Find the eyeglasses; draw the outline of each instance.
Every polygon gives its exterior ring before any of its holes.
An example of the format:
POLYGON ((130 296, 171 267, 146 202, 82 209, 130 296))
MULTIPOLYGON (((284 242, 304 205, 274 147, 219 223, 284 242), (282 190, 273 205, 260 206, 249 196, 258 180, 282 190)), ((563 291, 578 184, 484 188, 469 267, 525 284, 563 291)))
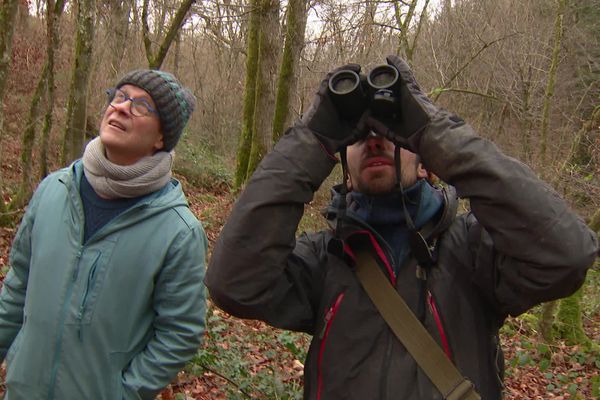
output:
POLYGON ((140 117, 146 116, 151 113, 158 115, 158 113, 145 99, 141 98, 133 98, 121 90, 115 88, 111 88, 106 90, 108 97, 109 104, 114 107, 119 104, 125 103, 127 101, 131 101, 130 106, 130 111, 133 116, 140 117))

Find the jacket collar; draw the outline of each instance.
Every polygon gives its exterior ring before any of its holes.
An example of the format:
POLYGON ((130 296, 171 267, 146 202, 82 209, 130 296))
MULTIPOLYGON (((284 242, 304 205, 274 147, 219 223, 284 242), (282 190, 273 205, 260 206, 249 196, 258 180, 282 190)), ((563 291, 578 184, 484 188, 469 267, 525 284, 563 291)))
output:
MULTIPOLYGON (((419 230, 422 236, 427 240, 437 236, 442 232, 448 228, 456 216, 458 208, 458 199, 456 190, 453 186, 445 185, 443 187, 435 189, 440 191, 443 197, 443 202, 441 214, 435 221, 430 221, 423 224, 419 230)), ((344 217, 341 232, 337 232, 337 236, 343 240, 356 231, 367 229, 372 230, 370 226, 363 220, 350 213, 344 213, 344 217)), ((331 228, 336 230, 338 217, 340 214, 340 193, 341 185, 337 185, 331 189, 332 195, 332 200, 328 207, 323 210, 323 214, 327 220, 331 228)), ((352 203, 351 193, 348 193, 347 202, 352 208, 351 201, 352 203)))

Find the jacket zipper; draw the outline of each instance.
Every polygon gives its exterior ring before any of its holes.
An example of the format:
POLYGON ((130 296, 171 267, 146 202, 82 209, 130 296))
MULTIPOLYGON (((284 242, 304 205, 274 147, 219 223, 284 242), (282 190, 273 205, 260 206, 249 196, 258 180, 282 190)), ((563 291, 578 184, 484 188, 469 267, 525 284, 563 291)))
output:
POLYGON ((427 300, 429 307, 429 309, 433 316, 441 339, 443 349, 446 355, 451 362, 453 360, 449 345, 446 334, 444 330, 441 318, 432 295, 430 291, 427 291, 427 300))
POLYGON ((387 388, 388 386, 388 381, 389 375, 387 372, 388 371, 392 356, 392 349, 395 336, 389 329, 387 335, 387 344, 383 362, 382 371, 384 371, 387 373, 382 373, 380 381, 381 393, 382 399, 385 399, 389 398, 389 392, 387 388))
POLYGON ((80 341, 82 340, 81 332, 82 328, 82 322, 85 311, 89 293, 95 282, 97 265, 101 255, 100 251, 95 259, 89 272, 86 285, 82 299, 79 307, 78 312, 76 317, 78 321, 78 327, 77 334, 80 341))
POLYGON ((317 381, 317 400, 320 400, 322 391, 323 383, 322 365, 323 357, 325 351, 326 343, 329 331, 333 320, 338 310, 342 300, 344 296, 344 291, 337 296, 337 297, 334 303, 325 314, 323 328, 319 336, 321 340, 319 352, 318 357, 318 363, 317 368, 318 372, 317 381))
POLYGON ((59 363, 60 354, 62 349, 62 339, 64 332, 66 315, 70 304, 74 286, 78 275, 82 253, 83 246, 80 246, 75 259, 75 267, 73 272, 71 281, 68 286, 67 291, 61 312, 58 327, 58 333, 55 344, 55 348, 51 372, 48 394, 47 400, 51 400, 54 399, 54 393, 59 363))

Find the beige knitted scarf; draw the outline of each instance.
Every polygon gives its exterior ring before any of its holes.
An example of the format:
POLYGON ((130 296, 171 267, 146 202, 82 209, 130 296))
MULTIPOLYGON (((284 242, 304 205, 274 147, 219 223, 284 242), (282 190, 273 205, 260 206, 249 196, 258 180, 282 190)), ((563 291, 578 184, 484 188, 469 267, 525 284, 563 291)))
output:
POLYGON ((107 199, 128 198, 138 197, 158 190, 165 186, 170 180, 172 175, 172 165, 174 153, 161 151, 157 152, 151 156, 144 157, 132 165, 123 166, 112 163, 106 158, 104 148, 98 136, 86 146, 83 156, 83 164, 85 176, 96 193, 100 196, 107 199))

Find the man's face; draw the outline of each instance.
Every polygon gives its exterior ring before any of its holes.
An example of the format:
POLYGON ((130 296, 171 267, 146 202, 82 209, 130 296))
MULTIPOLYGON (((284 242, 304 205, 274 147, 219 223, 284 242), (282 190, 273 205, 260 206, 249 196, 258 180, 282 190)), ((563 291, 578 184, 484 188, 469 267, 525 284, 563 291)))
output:
MULTIPOLYGON (((131 100, 118 104, 108 105, 100 125, 100 139, 105 148, 107 158, 112 162, 119 165, 129 165, 133 164, 142 158, 153 154, 164 146, 158 115, 151 113, 144 116, 134 116, 131 112, 131 100)), ((129 98, 144 99, 154 109, 156 109, 155 103, 146 91, 138 87, 127 84, 120 88, 129 98)))
MULTIPOLYGON (((370 134, 366 138, 347 147, 347 158, 349 177, 349 185, 351 189, 368 195, 376 195, 388 193, 394 188, 396 180, 394 161, 394 144, 381 136, 370 134)), ((401 166, 401 182, 404 187, 411 187, 418 179, 427 177, 427 172, 422 167, 414 153, 402 148, 400 152, 401 166)))

